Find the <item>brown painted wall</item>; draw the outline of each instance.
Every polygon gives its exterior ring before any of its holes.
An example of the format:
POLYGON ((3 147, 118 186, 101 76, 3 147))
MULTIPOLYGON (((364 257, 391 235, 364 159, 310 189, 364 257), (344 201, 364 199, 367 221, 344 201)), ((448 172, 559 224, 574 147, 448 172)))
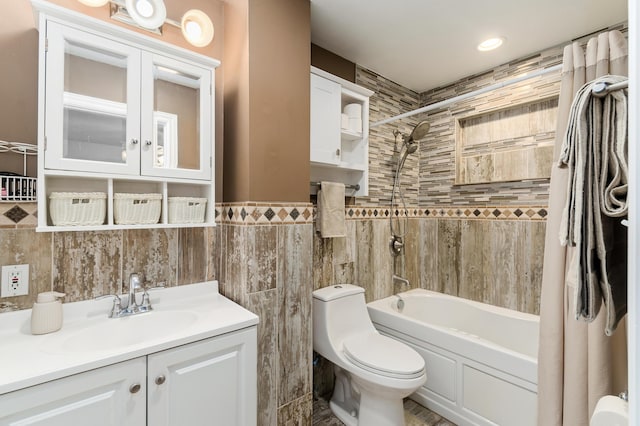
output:
POLYGON ((249 5, 247 0, 228 0, 225 4, 224 10, 225 16, 225 50, 226 54, 224 66, 227 71, 224 75, 224 107, 225 111, 224 138, 224 144, 225 166, 223 171, 224 175, 224 201, 249 200, 249 115, 249 28, 248 11, 249 5))
POLYGON ((356 64, 332 52, 314 44, 311 44, 311 65, 337 76, 354 83, 356 82, 356 64))
MULTIPOLYGON (((12 4, 0 13, 0 50, 3 56, 0 67, 0 129, 0 140, 37 143, 37 96, 38 32, 35 28, 34 15, 29 0, 12 0, 12 4)), ((184 12, 192 8, 203 10, 212 20, 216 32, 213 42, 204 48, 193 47, 184 40, 179 29, 168 26, 164 29, 164 34, 160 36, 119 23, 110 19, 108 7, 93 8, 83 5, 76 0, 49 0, 53 3, 141 33, 161 40, 220 60, 224 64, 223 52, 224 38, 224 3, 220 0, 165 0, 168 18, 179 20, 184 12)), ((216 90, 215 109, 216 131, 216 199, 221 201, 222 195, 223 134, 223 65, 216 70, 216 90)), ((0 154, 0 169, 22 173, 22 161, 20 156, 12 154, 0 154)), ((29 162, 29 176, 36 176, 36 161, 33 157, 29 162)))
POLYGON ((226 36, 227 66, 234 70, 234 75, 226 74, 225 87, 226 132, 225 137, 225 201, 267 201, 308 202, 309 155, 310 3, 306 0, 230 0, 225 9, 228 32, 226 36))
POLYGON ((310 3, 306 0, 250 0, 250 38, 249 53, 251 68, 250 79, 251 95, 250 99, 251 169, 251 184, 249 200, 307 202, 309 195, 310 85, 310 3))
MULTIPOLYGON (((0 17, 0 51, 2 55, 0 67, 0 140, 37 144, 37 93, 38 33, 35 29, 33 15, 30 4, 27 0, 14 0, 10 7, 4 7, 0 17)), ((0 170, 22 173, 22 157, 16 154, 0 153, 0 170)), ((28 162, 28 175, 35 176, 37 167, 36 157, 29 157, 28 162)))

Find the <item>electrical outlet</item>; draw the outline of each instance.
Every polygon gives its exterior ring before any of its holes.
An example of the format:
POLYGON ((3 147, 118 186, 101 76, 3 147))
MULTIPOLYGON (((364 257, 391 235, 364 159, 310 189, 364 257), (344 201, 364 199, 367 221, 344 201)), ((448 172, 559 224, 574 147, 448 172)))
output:
POLYGON ((23 265, 8 265, 2 266, 2 276, 0 290, 0 297, 10 297, 24 295, 28 295, 29 285, 29 264, 23 265))

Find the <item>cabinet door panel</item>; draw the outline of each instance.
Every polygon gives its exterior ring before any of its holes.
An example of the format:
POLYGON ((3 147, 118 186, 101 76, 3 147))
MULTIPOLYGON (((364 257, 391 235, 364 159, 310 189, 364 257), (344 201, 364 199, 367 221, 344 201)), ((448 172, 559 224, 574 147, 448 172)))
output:
POLYGON ((146 365, 145 358, 138 358, 133 360, 60 379, 0 396, 0 425, 11 425, 66 426, 75 425, 112 426, 145 426, 146 365), (131 394, 129 387, 136 383, 140 384, 140 391, 131 394))
POLYGON ((341 85, 321 77, 311 74, 311 95, 310 138, 310 160, 313 162, 336 165, 340 162, 341 130, 341 85))
POLYGON ((248 330, 188 345, 149 356, 148 363, 149 396, 148 401, 148 424, 156 426, 205 425, 243 426, 256 424, 256 379, 255 374, 256 356, 255 343, 256 335, 255 327, 248 330), (164 382, 158 384, 157 377, 164 377, 164 382))
POLYGON ((151 176, 165 176, 209 180, 211 176, 212 121, 212 85, 211 71, 207 69, 159 55, 143 52, 142 107, 142 153, 141 174, 151 176))
POLYGON ((49 21, 47 29, 48 50, 47 54, 45 135, 47 139, 45 162, 45 168, 98 172, 139 174, 139 88, 140 52, 135 48, 49 21))

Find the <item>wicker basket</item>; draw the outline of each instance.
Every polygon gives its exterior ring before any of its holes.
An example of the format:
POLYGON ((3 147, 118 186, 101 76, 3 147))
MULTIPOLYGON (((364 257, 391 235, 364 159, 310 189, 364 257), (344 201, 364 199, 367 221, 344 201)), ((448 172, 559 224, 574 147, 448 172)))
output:
POLYGON ((205 212, 207 200, 206 198, 183 197, 168 197, 168 221, 173 224, 180 223, 203 223, 205 219, 205 212))
POLYGON ((101 225, 105 223, 107 193, 99 192, 80 193, 74 192, 52 192, 49 197, 50 201, 49 206, 49 211, 53 225, 58 226, 66 226, 101 225))
POLYGON ((160 216, 162 195, 154 193, 148 194, 114 193, 114 220, 116 224, 153 224, 158 223, 160 216))

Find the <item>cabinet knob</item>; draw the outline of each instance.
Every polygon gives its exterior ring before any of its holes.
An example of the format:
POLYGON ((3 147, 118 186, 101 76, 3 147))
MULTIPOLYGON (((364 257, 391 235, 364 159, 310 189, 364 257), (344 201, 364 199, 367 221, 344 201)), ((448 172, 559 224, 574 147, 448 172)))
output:
POLYGON ((151 146, 153 142, 150 140, 145 140, 145 144, 148 146, 151 146))
POLYGON ((134 384, 132 384, 129 388, 130 393, 134 394, 141 390, 141 385, 137 383, 134 384))
POLYGON ((163 375, 159 375, 161 376, 156 377, 155 381, 156 385, 162 385, 166 380, 165 376, 163 375))
POLYGON ((340 149, 338 149, 340 148, 336 149, 336 155, 339 156, 340 156, 340 149))
POLYGON ((139 139, 131 139, 131 144, 136 145, 137 145, 139 141, 137 140, 139 139))

